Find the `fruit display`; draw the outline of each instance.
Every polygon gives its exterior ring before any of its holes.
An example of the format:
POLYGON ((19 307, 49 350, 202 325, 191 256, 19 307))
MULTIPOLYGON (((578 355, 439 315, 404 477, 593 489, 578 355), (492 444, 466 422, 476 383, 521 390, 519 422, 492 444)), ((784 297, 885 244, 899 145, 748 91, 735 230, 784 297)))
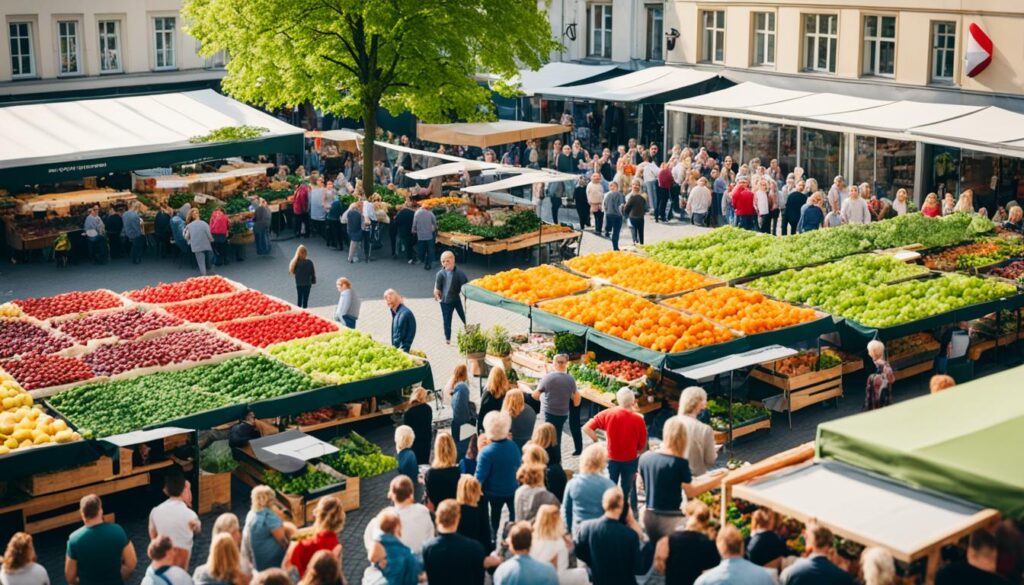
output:
POLYGON ((339 452, 321 458, 321 462, 349 477, 358 477, 363 478, 379 475, 397 468, 397 461, 394 457, 383 455, 379 446, 369 441, 354 431, 345 438, 336 439, 331 443, 338 448, 339 452))
POLYGON ((89 364, 78 358, 70 358, 53 355, 30 354, 19 359, 0 361, 0 369, 6 370, 25 390, 33 390, 58 386, 96 377, 89 364))
POLYGON ((0 318, 16 318, 22 316, 23 312, 17 304, 10 302, 0 304, 0 318))
POLYGON ((608 279, 611 284, 645 294, 659 294, 664 295, 684 292, 721 282, 694 272, 621 251, 609 251, 577 257, 565 262, 569 268, 586 275, 608 279))
POLYGON ((262 356, 229 359, 220 363, 196 367, 176 372, 161 373, 167 377, 167 384, 172 383, 183 389, 190 388, 194 390, 226 397, 235 402, 251 402, 273 398, 297 392, 305 391, 321 386, 305 374, 288 367, 278 361, 262 356))
POLYGON ((224 297, 164 305, 164 309, 169 313, 184 320, 192 322, 221 322, 288 311, 292 308, 288 304, 271 298, 258 291, 246 290, 224 297))
POLYGON ((304 311, 295 312, 278 314, 268 317, 235 321, 221 324, 217 328, 228 335, 257 347, 265 347, 276 343, 313 336, 338 330, 336 324, 304 311))
POLYGON ((26 314, 41 320, 76 313, 81 313, 123 306, 123 300, 104 289, 86 292, 75 291, 49 297, 20 299, 13 301, 26 314))
POLYGON ((865 254, 845 258, 840 261, 800 270, 789 270, 773 275, 760 278, 748 283, 749 287, 789 302, 803 303, 812 306, 823 307, 832 300, 850 290, 860 291, 894 281, 927 274, 928 270, 921 266, 905 263, 886 255, 865 254))
POLYGON ((172 283, 162 283, 153 287, 148 286, 137 290, 126 292, 125 296, 136 302, 165 304, 200 298, 211 295, 236 292, 236 287, 220 276, 192 277, 186 280, 172 283))
POLYGON ((50 398, 49 402, 87 438, 97 438, 129 432, 231 404, 232 400, 226 397, 193 389, 175 382, 172 374, 163 372, 126 380, 88 384, 65 391, 50 398))
POLYGON ((103 313, 67 320, 52 324, 60 331, 84 344, 91 340, 114 337, 124 340, 132 340, 148 332, 161 328, 178 326, 183 323, 180 319, 155 311, 142 311, 134 309, 128 309, 121 311, 103 313))
POLYGON ((597 371, 605 375, 614 377, 620 380, 630 381, 638 379, 646 376, 648 367, 646 364, 630 360, 615 360, 597 363, 596 367, 597 371))
POLYGON ((264 477, 264 483, 279 492, 287 494, 306 494, 339 483, 339 479, 333 475, 317 469, 312 465, 307 465, 305 473, 290 478, 274 470, 268 470, 264 477))
POLYGON ((81 439, 80 434, 69 428, 66 422, 45 413, 39 408, 28 406, 22 406, 16 409, 0 412, 0 456, 6 455, 15 450, 56 443, 67 443, 81 439))
POLYGON ((12 319, 1 319, 0 324, 0 359, 15 357, 19 355, 32 353, 41 354, 55 353, 72 346, 74 342, 69 338, 55 335, 51 332, 31 322, 12 319))
POLYGON ((826 370, 841 364, 843 360, 841 356, 831 349, 823 348, 820 353, 816 351, 809 351, 760 365, 765 369, 777 375, 784 377, 796 377, 816 371, 826 370))
POLYGON ((685 241, 665 242, 643 247, 644 251, 653 258, 667 264, 686 268, 725 279, 734 279, 833 260, 868 250, 885 249, 919 243, 926 248, 956 244, 980 234, 991 232, 995 225, 990 221, 975 215, 955 214, 938 218, 928 218, 918 213, 864 225, 845 225, 825 230, 816 230, 786 237, 729 237, 716 244, 709 242, 699 245, 685 241))
POLYGON ((437 197, 424 199, 419 201, 420 206, 426 209, 431 209, 438 206, 458 206, 467 204, 468 202, 464 199, 460 197, 450 196, 443 197, 437 197))
POLYGON ((331 384, 341 384, 374 377, 397 371, 416 367, 417 363, 398 349, 378 343, 365 333, 349 329, 322 335, 313 338, 299 339, 271 346, 268 350, 272 356, 308 374, 316 381, 331 384))
POLYGON ((13 377, 4 371, 0 369, 0 412, 4 412, 14 410, 24 406, 32 406, 33 402, 32 398, 18 383, 13 377))
POLYGON ((505 297, 526 304, 531 305, 543 300, 569 295, 589 288, 588 280, 546 264, 525 270, 514 269, 489 275, 473 280, 471 284, 505 297))
POLYGON ((602 288, 584 294, 541 303, 540 308, 548 312, 656 351, 676 353, 707 345, 728 341, 734 338, 729 331, 700 317, 688 315, 657 305, 645 299, 614 288, 602 288))
POLYGON ((923 353, 929 353, 938 347, 936 340, 930 333, 924 332, 921 332, 891 340, 886 343, 886 352, 887 356, 890 361, 923 353))
POLYGON ((992 269, 989 273, 995 276, 1024 283, 1024 261, 1018 260, 1004 266, 992 269))
MULTIPOLYGON (((732 402, 732 419, 735 427, 739 427, 752 421, 770 416, 770 410, 765 407, 750 403, 732 402)), ((709 398, 707 407, 710 417, 709 424, 716 432, 727 432, 730 428, 729 402, 709 398)))
POLYGON ((922 260, 924 265, 930 269, 947 271, 964 270, 992 265, 1023 254, 1024 248, 1020 239, 998 238, 991 238, 986 240, 954 247, 938 252, 924 256, 922 260))
POLYGON ((240 350, 241 347, 208 331, 183 331, 168 334, 144 341, 131 341, 101 346, 81 358, 98 375, 111 376, 134 369, 186 362, 199 362, 207 360, 217 355, 240 350))
POLYGON ((722 287, 708 290, 702 289, 664 301, 665 305, 700 315, 749 335, 770 331, 812 321, 818 318, 818 313, 812 309, 799 307, 767 298, 760 292, 744 290, 731 287, 722 287))

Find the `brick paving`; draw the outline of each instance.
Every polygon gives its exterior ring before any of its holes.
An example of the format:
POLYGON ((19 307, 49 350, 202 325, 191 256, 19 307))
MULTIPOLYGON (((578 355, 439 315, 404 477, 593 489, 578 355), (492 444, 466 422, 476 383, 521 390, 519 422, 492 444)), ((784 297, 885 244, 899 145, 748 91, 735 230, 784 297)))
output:
MULTIPOLYGON (((327 249, 321 240, 301 240, 310 250, 310 257, 316 264, 319 284, 312 291, 310 302, 312 311, 331 319, 337 296, 333 283, 339 276, 348 276, 364 301, 358 327, 386 343, 390 338, 390 316, 381 298, 385 289, 393 287, 406 296, 407 304, 417 317, 418 329, 414 348, 426 352, 432 366, 436 385, 442 386, 454 365, 462 360, 454 346, 444 345, 440 311, 432 297, 433 273, 391 258, 388 250, 377 251, 380 259, 368 264, 347 264, 343 252, 327 249)), ((77 265, 58 270, 51 264, 0 265, 0 302, 15 298, 50 295, 72 290, 107 288, 120 291, 193 276, 194 271, 178 267, 171 261, 147 257, 142 266, 133 266, 124 258, 105 266, 77 265)), ((845 380, 846 397, 838 402, 812 406, 793 415, 793 427, 788 429, 786 417, 775 414, 771 431, 761 431, 737 441, 728 456, 752 462, 813 439, 818 423, 861 411, 863 374, 845 380)), ((292 301, 296 295, 286 267, 298 240, 275 241, 272 258, 259 258, 250 250, 247 261, 219 268, 215 272, 256 289, 292 301)), ((349 514, 343 536, 345 571, 349 583, 359 583, 367 561, 362 541, 363 529, 374 514, 387 504, 385 496, 393 472, 361 482, 361 507, 349 514)), ((148 539, 146 523, 150 508, 161 500, 158 488, 151 488, 143 494, 105 498, 106 507, 130 533, 141 562, 132 583, 138 582, 146 565, 145 550, 148 539)), ((37 552, 54 585, 63 585, 63 550, 70 528, 56 530, 37 536, 37 552)), ((529 323, 526 318, 472 301, 467 307, 468 320, 488 328, 499 323, 515 333, 527 330, 529 323)), ((475 257, 459 265, 472 278, 512 267, 525 267, 536 262, 536 258, 519 256, 485 259, 475 257)), ((358 431, 393 455, 393 426, 387 417, 354 425, 358 431)), ((704 230, 676 222, 657 224, 647 220, 647 241, 651 242, 691 235, 704 230)), ((210 530, 217 514, 203 516, 204 532, 195 539, 193 565, 204 562, 209 548, 210 530)), ((902 400, 925 393, 926 376, 897 383, 896 400, 902 400)), ((242 520, 248 507, 248 489, 236 480, 233 491, 233 511, 242 520)), ((587 231, 581 245, 583 253, 609 250, 610 242, 587 231)), ((571 438, 564 438, 566 469, 576 469, 576 459, 571 456, 571 438)), ((661 412, 656 417, 651 430, 658 435, 662 421, 671 413, 661 412)), ((628 230, 624 230, 620 243, 629 243, 628 230)), ((562 221, 575 216, 563 210, 562 221)))

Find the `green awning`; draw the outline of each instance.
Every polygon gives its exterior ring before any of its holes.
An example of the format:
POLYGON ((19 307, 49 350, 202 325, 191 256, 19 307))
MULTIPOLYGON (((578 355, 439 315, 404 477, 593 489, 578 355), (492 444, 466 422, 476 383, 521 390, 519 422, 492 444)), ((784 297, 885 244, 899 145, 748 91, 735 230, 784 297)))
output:
POLYGON ((471 284, 466 284, 462 289, 467 299, 477 301, 492 306, 507 310, 523 316, 530 317, 531 313, 531 307, 523 303, 505 297, 471 284))
POLYGON ((1024 518, 1024 452, 1020 447, 1024 442, 1024 386, 1020 382, 1024 367, 1018 367, 955 387, 946 391, 895 404, 882 409, 821 424, 817 434, 817 453, 819 457, 840 461, 859 468, 884 475, 913 486, 931 489, 999 510, 1009 517, 1024 518))

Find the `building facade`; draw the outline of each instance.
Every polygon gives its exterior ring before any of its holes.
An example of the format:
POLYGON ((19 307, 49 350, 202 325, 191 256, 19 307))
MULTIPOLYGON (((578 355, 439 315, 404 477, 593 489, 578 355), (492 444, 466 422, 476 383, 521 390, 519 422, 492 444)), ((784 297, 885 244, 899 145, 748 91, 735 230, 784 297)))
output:
POLYGON ((129 91, 165 91, 215 86, 223 76, 224 56, 204 57, 198 54, 199 43, 185 32, 180 0, 4 0, 0 5, 3 41, 0 45, 0 101, 11 102, 93 95, 107 95, 129 91))

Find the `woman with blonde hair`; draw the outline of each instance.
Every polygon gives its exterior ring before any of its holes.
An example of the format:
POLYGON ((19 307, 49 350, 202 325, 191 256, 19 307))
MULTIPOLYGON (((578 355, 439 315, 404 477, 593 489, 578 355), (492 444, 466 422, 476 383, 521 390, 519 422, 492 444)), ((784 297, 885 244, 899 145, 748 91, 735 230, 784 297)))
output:
POLYGON ((298 296, 297 305, 301 308, 307 308, 310 293, 312 285, 316 284, 316 277, 314 265, 312 261, 308 259, 308 249, 303 245, 299 245, 296 250, 295 254, 289 265, 289 274, 294 276, 298 296))
POLYGON ((561 507, 563 519, 570 533, 576 536, 583 522, 601 517, 604 513, 602 500, 605 491, 615 485, 605 474, 607 463, 607 452, 605 442, 591 444, 585 448, 580 458, 580 471, 566 485, 561 507))
MULTIPOLYGON (((241 550, 242 542, 242 533, 240 523, 237 516, 229 512, 220 514, 217 518, 213 526, 212 533, 213 538, 221 534, 227 534, 231 536, 235 542, 238 549, 241 550)), ((249 575, 253 573, 252 569, 248 564, 246 559, 240 557, 240 564, 241 570, 244 574, 249 575)))
POLYGON ((435 511, 442 501, 456 497, 460 475, 455 441, 449 433, 439 432, 434 442, 434 457, 430 467, 424 474, 424 479, 426 494, 426 505, 431 512, 435 511))
POLYGON ((251 493, 251 508, 247 514, 242 533, 242 556, 254 572, 281 566, 291 536, 295 531, 294 525, 283 522, 283 514, 273 505, 276 497, 273 489, 265 485, 254 487, 251 493))
POLYGON ((892 209, 895 211, 897 215, 906 215, 909 211, 908 193, 905 188, 901 188, 896 191, 895 201, 892 202, 892 209))
POLYGON ((456 500, 460 505, 460 519, 457 533, 461 535, 479 542, 486 552, 491 550, 490 533, 489 523, 485 508, 478 506, 483 494, 480 484, 474 476, 464 474, 459 479, 456 496, 456 500))
POLYGON ((511 431, 513 442, 521 449, 531 438, 536 422, 537 415, 533 408, 525 402, 525 394, 520 389, 514 389, 507 393, 503 402, 502 411, 507 413, 512 419, 511 431))
POLYGON ((418 473, 418 461, 412 448, 416 438, 416 435, 412 428, 404 424, 396 428, 394 435, 394 439, 396 451, 396 458, 398 462, 398 473, 405 475, 416 485, 418 473))
POLYGON ((880 547, 868 547, 862 553, 860 561, 861 565, 862 573, 865 585, 895 585, 896 581, 895 566, 892 555, 886 550, 880 547))
POLYGON ((523 464, 516 473, 516 478, 520 485, 515 492, 514 501, 515 516, 517 520, 532 522, 536 515, 539 508, 544 505, 559 505, 559 500, 549 491, 545 487, 545 466, 535 464, 523 464))
POLYGON ((802 233, 819 229, 823 224, 825 216, 823 195, 821 191, 815 191, 810 197, 800 210, 800 217, 797 232, 802 233))
MULTIPOLYGON (((544 422, 534 428, 533 437, 524 449, 528 449, 532 446, 542 449, 547 456, 545 478, 545 482, 548 490, 561 500, 563 498, 567 479, 564 469, 561 464, 561 456, 557 439, 556 429, 552 423, 544 422)), ((527 452, 524 451, 524 458, 527 452)))
POLYGON ((933 218, 938 217, 944 214, 942 205, 939 203, 937 194, 933 192, 927 195, 922 205, 921 211, 924 216, 933 218))
POLYGON ((421 385, 413 390, 407 403, 396 409, 403 411, 402 424, 410 427, 416 435, 412 448, 418 465, 427 465, 430 460, 430 452, 431 448, 430 441, 433 431, 433 410, 428 401, 428 392, 421 385))
POLYGON ((339 540, 339 536, 344 527, 346 516, 340 500, 331 494, 319 500, 314 511, 315 520, 311 535, 293 544, 289 550, 283 565, 286 570, 293 568, 297 569, 300 579, 304 576, 311 561, 319 551, 327 551, 340 562, 343 548, 339 540))
POLYGON ((251 577, 242 571, 239 551, 235 542, 230 534, 222 533, 214 536, 206 563, 196 568, 193 574, 193 582, 197 585, 248 585, 251 577))
POLYGON ((45 568, 37 562, 32 536, 24 532, 18 532, 13 535, 8 543, 0 572, 0 582, 4 585, 49 585, 49 578, 45 568))
POLYGON ((470 423, 473 419, 473 413, 471 408, 468 370, 465 363, 458 363, 454 368, 451 376, 445 386, 445 391, 450 397, 452 413, 451 433, 457 447, 459 447, 462 426, 470 423))
POLYGON ((538 510, 533 525, 532 542, 529 555, 536 560, 545 563, 550 563, 555 569, 558 576, 559 585, 583 585, 590 582, 585 568, 569 568, 569 557, 573 544, 567 532, 557 505, 542 505, 538 510))
POLYGON ((486 415, 493 411, 501 411, 506 393, 509 391, 510 385, 506 372, 502 367, 495 367, 491 369, 485 384, 485 392, 482 392, 478 415, 477 430, 480 434, 483 430, 483 422, 486 415))
POLYGON ((953 212, 970 213, 974 213, 973 192, 970 188, 961 193, 953 212))
POLYGON ((688 446, 688 437, 686 423, 681 416, 673 416, 664 423, 662 435, 663 439, 660 448, 656 451, 649 451, 641 456, 639 462, 639 473, 645 488, 646 502, 640 516, 641 523, 650 539, 655 542, 677 529, 685 521, 682 511, 682 492, 688 497, 694 497, 698 494, 691 486, 692 477, 689 463, 686 457, 688 446))

